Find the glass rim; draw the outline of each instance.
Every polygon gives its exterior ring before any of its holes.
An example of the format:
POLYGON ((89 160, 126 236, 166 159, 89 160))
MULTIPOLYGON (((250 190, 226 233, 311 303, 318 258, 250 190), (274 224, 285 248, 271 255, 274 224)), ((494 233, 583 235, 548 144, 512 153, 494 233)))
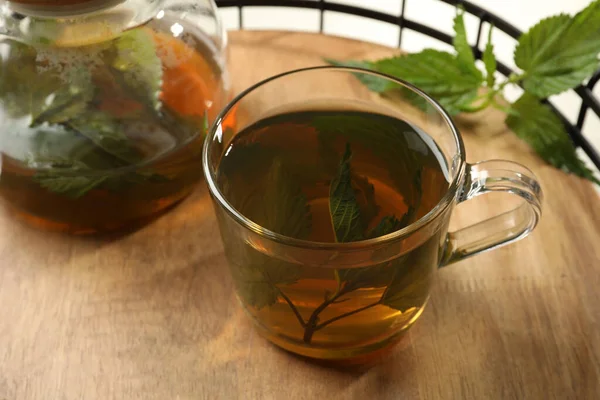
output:
POLYGON ((459 132, 447 111, 435 100, 422 90, 406 81, 389 75, 358 67, 328 66, 317 66, 291 70, 271 76, 256 83, 241 92, 231 100, 219 114, 208 130, 203 147, 202 156, 202 167, 210 193, 235 221, 243 227, 260 236, 281 244, 299 248, 325 250, 362 249, 395 241, 408 236, 414 233, 434 220, 451 204, 464 174, 466 162, 464 144, 459 132), (393 82, 411 90, 429 102, 442 118, 449 128, 454 138, 460 161, 460 165, 446 192, 436 205, 423 216, 416 221, 401 229, 379 237, 358 241, 341 243, 333 242, 321 242, 295 238, 278 233, 265 228, 247 218, 230 203, 217 185, 215 178, 211 172, 209 150, 215 137, 222 129, 222 122, 234 107, 249 94, 269 83, 291 75, 296 75, 313 71, 332 71, 369 74, 393 82))

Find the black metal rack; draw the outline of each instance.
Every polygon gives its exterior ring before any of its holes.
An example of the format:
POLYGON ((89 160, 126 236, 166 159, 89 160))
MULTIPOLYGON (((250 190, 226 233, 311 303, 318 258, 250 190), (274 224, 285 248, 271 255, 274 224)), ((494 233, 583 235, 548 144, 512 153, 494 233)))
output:
MULTIPOLYGON (((398 47, 402 46, 404 29, 412 30, 436 39, 447 44, 452 44, 453 37, 436 29, 405 17, 406 3, 410 0, 401 0, 401 6, 397 15, 340 3, 331 3, 325 0, 216 0, 218 7, 237 7, 239 15, 239 29, 244 29, 242 8, 248 6, 265 6, 290 7, 320 10, 319 23, 319 33, 324 31, 324 11, 331 11, 358 16, 399 26, 398 47)), ((585 86, 580 86, 574 89, 575 93, 579 96, 582 102, 576 124, 572 124, 557 107, 550 102, 547 102, 552 109, 564 124, 575 146, 581 148, 600 171, 600 154, 584 136, 581 131, 587 114, 590 109, 600 118, 600 103, 593 93, 594 86, 600 81, 600 70, 598 70, 585 86)), ((522 32, 510 23, 498 16, 467 1, 455 0, 438 0, 451 5, 462 5, 466 12, 474 16, 479 20, 476 40, 472 51, 479 60, 482 55, 481 47, 483 26, 485 22, 493 24, 495 28, 507 34, 516 41, 522 32)), ((514 72, 511 68, 499 61, 497 68, 499 72, 506 76, 514 72)))

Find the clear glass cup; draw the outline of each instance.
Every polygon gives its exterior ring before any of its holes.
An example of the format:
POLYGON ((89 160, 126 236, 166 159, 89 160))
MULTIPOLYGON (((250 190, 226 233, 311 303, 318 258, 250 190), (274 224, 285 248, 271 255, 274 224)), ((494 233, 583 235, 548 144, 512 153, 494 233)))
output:
POLYGON ((202 179, 201 150, 208 125, 229 100, 229 82, 226 69, 226 35, 212 0, 16 0, 1 2, 0 15, 0 198, 14 215, 43 228, 78 234, 86 234, 130 228, 169 208, 190 193, 202 179))
POLYGON ((534 176, 527 168, 510 161, 493 160, 470 164, 466 162, 463 141, 453 121, 440 105, 418 88, 399 79, 356 68, 315 67, 285 73, 262 81, 240 94, 223 110, 210 130, 203 150, 203 168, 214 204, 226 255, 241 304, 253 320, 259 332, 275 344, 294 353, 318 359, 344 359, 362 356, 381 350, 396 342, 421 315, 428 298, 436 269, 473 255, 523 238, 534 229, 541 215, 542 191, 534 176), (218 183, 220 163, 230 143, 241 130, 257 121, 289 110, 302 111, 339 108, 378 113, 404 120, 426 133, 439 149, 448 172, 448 181, 442 198, 415 222, 393 233, 372 239, 347 243, 312 242, 282 235, 269 230, 250 220, 234 207, 218 183), (453 232, 447 232, 454 205, 489 192, 506 192, 519 201, 514 209, 453 232), (382 273, 383 283, 364 286, 350 293, 339 285, 340 270, 358 272, 377 265, 399 266, 391 278, 382 273), (391 105, 387 100, 368 91, 357 80, 374 80, 408 91, 426 103, 426 112, 402 102, 391 105), (322 282, 324 287, 335 287, 339 289, 317 291, 310 282, 322 282), (391 307, 386 304, 403 305, 391 307))

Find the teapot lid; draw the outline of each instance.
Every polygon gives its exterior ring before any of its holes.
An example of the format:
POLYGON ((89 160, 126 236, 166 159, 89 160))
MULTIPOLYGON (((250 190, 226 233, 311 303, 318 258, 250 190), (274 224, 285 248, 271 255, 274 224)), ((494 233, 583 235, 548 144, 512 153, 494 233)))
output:
POLYGON ((126 0, 7 0, 12 10, 18 13, 30 16, 47 17, 63 17, 83 14, 92 12, 114 6, 126 0))

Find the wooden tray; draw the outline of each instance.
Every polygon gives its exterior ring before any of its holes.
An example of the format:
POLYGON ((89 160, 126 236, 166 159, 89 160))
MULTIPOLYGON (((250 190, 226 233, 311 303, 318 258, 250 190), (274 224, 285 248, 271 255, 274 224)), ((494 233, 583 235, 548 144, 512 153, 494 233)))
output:
MULTIPOLYGON (((179 207, 143 229, 114 241, 78 238, 40 232, 12 220, 4 211, 0 211, 0 400, 103 399, 185 400, 198 399, 504 399, 597 398, 600 388, 600 201, 591 184, 545 165, 504 127, 502 114, 491 110, 458 122, 465 139, 469 162, 497 157, 518 161, 532 168, 542 183, 546 197, 543 218, 535 233, 523 241, 440 270, 430 304, 421 319, 391 355, 370 369, 344 371, 315 365, 277 349, 256 335, 235 299, 209 197, 203 187, 179 207)), ((322 57, 347 58, 373 58, 391 54, 393 50, 356 41, 304 33, 262 32, 235 32, 230 35, 231 74, 236 92, 268 76, 290 69, 322 64, 322 57)), ((503 197, 485 196, 457 209, 452 225, 458 226, 483 217, 503 203, 503 197)))

